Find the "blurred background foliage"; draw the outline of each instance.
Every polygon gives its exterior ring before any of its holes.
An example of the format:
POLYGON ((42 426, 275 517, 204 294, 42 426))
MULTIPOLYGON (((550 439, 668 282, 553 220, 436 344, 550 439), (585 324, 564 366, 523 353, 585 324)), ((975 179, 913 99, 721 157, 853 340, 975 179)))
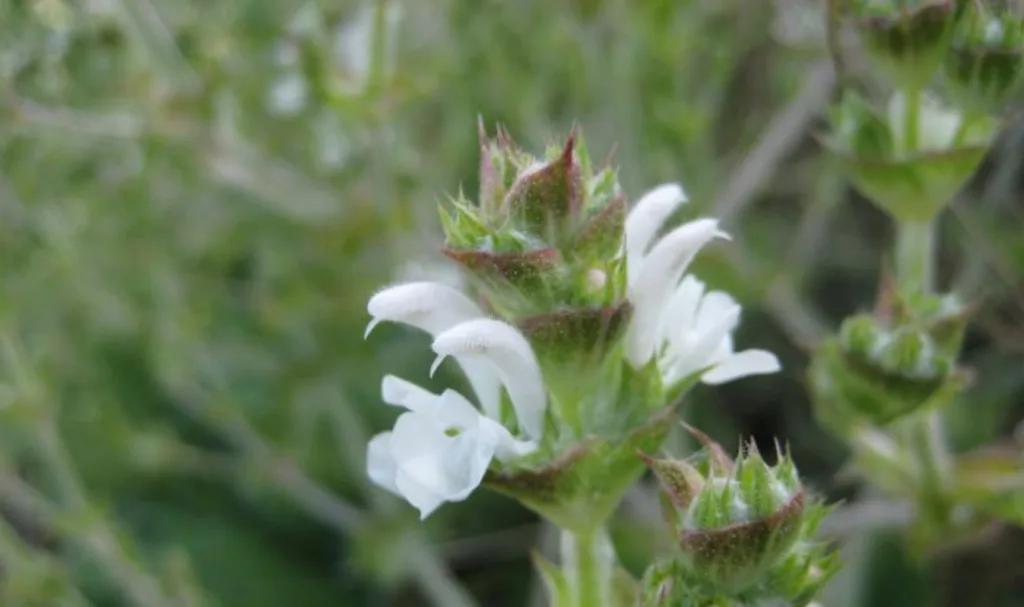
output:
MULTIPOLYGON (((475 193, 476 119, 505 125, 521 143, 538 151, 578 125, 596 156, 608 152, 633 200, 654 183, 682 179, 693 201, 684 212, 719 215, 736 241, 707 251, 694 269, 704 280, 733 292, 747 306, 738 341, 777 351, 786 371, 693 393, 687 419, 733 447, 741 435, 789 442, 810 485, 843 505, 827 526, 843 543, 847 565, 825 598, 828 606, 1011 605, 1024 603, 1024 532, 1000 526, 924 565, 907 559, 900 536, 907 509, 864 490, 842 473, 845 451, 812 418, 803 379, 808 350, 846 315, 870 305, 892 235, 887 219, 853 192, 813 138, 836 84, 823 43, 823 6, 816 1, 684 0, 400 0, 301 2, 297 0, 0 0, 0 606, 97 606, 544 605, 528 552, 551 550, 551 533, 512 501, 482 491, 419 524, 411 509, 368 485, 363 469, 366 438, 390 424, 396 412, 378 402, 379 379, 386 371, 425 382, 431 356, 425 336, 388 326, 364 342, 367 296, 387 282, 412 277, 458 280, 437 255, 436 204, 460 188, 475 193)), ((980 309, 964 355, 976 378, 968 397, 948 412, 950 433, 960 451, 1012 444, 1014 427, 1024 415, 1024 231, 1024 126, 1009 124, 987 163, 942 224, 942 284, 974 297, 980 309)), ((627 566, 638 572, 664 546, 649 487, 640 487, 625 503, 614 535, 627 566)))

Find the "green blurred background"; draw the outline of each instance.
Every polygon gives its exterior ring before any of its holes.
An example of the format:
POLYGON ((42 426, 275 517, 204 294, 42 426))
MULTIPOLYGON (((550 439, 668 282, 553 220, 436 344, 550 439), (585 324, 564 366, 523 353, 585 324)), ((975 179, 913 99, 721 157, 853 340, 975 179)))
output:
MULTIPOLYGON (((823 6, 811 0, 399 0, 302 2, 295 0, 0 0, 0 606, 128 606, 545 605, 529 561, 530 550, 554 551, 552 531, 512 501, 481 491, 419 523, 413 509, 369 485, 362 468, 366 438, 390 425, 396 412, 378 402, 379 378, 389 372, 437 386, 462 381, 454 376, 426 379, 431 356, 426 336, 388 325, 364 342, 365 302, 376 288, 408 277, 458 279, 438 255, 437 203, 460 189, 476 192, 477 120, 505 125, 520 143, 539 152, 578 125, 595 156, 611 155, 632 200, 658 182, 682 180, 692 200, 685 213, 721 216, 735 241, 704 253, 694 270, 706 281, 733 292, 746 306, 738 342, 779 352, 785 371, 692 393, 686 418, 733 448, 741 435, 788 441, 810 486, 834 500, 847 500, 826 527, 841 540, 847 565, 825 596, 827 606, 1024 606, 1024 532, 1001 525, 921 566, 907 559, 900 530, 908 511, 843 474, 844 447, 813 420, 803 378, 809 349, 845 316, 870 305, 892 236, 888 219, 855 194, 815 141, 835 83, 823 42, 823 6)), ((1009 125, 981 172, 942 220, 941 284, 975 297, 980 309, 964 355, 977 377, 967 397, 947 414, 957 450, 1009 443, 1024 410, 1024 124, 1009 125)), ((635 572, 666 548, 647 484, 628 498, 613 530, 624 563, 635 572)))

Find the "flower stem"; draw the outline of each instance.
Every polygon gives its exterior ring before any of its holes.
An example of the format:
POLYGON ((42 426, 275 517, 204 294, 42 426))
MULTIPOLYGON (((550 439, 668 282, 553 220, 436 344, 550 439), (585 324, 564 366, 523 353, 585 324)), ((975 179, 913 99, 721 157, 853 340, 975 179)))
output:
POLYGON ((562 560, 570 591, 569 604, 563 607, 610 607, 612 603, 611 583, 613 560, 613 552, 610 540, 603 528, 582 532, 573 532, 563 529, 561 541, 562 560))
MULTIPOLYGON (((920 504, 923 513, 932 523, 942 526, 948 523, 950 510, 946 489, 946 482, 950 467, 950 458, 942 427, 942 419, 939 411, 927 410, 908 420, 904 440, 909 452, 913 454, 919 482, 920 504)), ((901 288, 909 292, 926 293, 934 290, 933 270, 935 250, 933 222, 913 222, 907 221, 898 223, 897 244, 897 274, 901 288)))
POLYGON ((907 442, 916 462, 919 487, 919 494, 921 513, 930 523, 942 528, 948 525, 951 509, 947 495, 946 481, 951 465, 950 458, 943 433, 941 416, 935 411, 929 410, 909 420, 906 435, 907 442))
POLYGON ((934 238, 932 222, 903 221, 897 223, 896 250, 896 271, 901 287, 911 292, 927 292, 933 290, 933 279, 934 238))

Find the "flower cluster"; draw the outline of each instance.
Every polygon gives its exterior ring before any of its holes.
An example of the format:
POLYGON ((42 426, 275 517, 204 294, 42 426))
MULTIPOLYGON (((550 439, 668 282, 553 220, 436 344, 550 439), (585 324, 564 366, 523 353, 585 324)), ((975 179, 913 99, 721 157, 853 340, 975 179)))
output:
POLYGON ((943 209, 977 169, 1001 126, 999 117, 1020 94, 1024 76, 1024 20, 1017 10, 982 6, 957 0, 853 0, 849 6, 853 23, 872 62, 897 90, 889 102, 887 117, 852 89, 843 90, 843 99, 833 116, 833 136, 825 139, 826 146, 839 156, 857 189, 899 222, 930 221, 943 209), (936 98, 930 86, 938 80, 942 95, 936 98))
POLYGON ((687 223, 671 232, 651 247, 651 242, 667 220, 687 199, 678 184, 659 186, 642 197, 625 221, 625 243, 630 300, 634 307, 634 319, 627 334, 626 358, 635 366, 643 366, 655 355, 666 385, 672 385, 697 373, 706 384, 720 384, 749 375, 771 373, 780 370, 778 360, 771 352, 753 349, 737 353, 733 351, 732 333, 739 323, 741 308, 732 297, 722 291, 707 291, 704 283, 692 275, 684 275, 685 270, 701 247, 715 237, 728 237, 713 219, 700 219, 687 223))
POLYGON ((688 428, 706 449, 690 461, 641 456, 662 483, 666 522, 677 541, 678 553, 648 571, 642 604, 654 607, 753 604, 806 605, 836 570, 836 556, 815 540, 816 527, 827 511, 804 491, 792 459, 779 451, 776 466, 769 466, 752 441, 735 461, 720 446, 695 428, 688 428))
MULTIPOLYGON (((699 381, 714 384, 780 369, 776 356, 763 350, 734 351, 732 333, 739 322, 740 306, 726 293, 711 290, 686 271, 699 251, 716 238, 728 238, 713 218, 694 219, 658 236, 687 199, 679 184, 662 185, 643 195, 629 214, 612 169, 593 171, 585 148, 573 136, 541 162, 520 151, 502 131, 494 142, 481 135, 481 190, 478 204, 453 200, 454 216, 443 215, 447 241, 444 253, 466 270, 474 296, 435 282, 412 282, 386 288, 369 300, 370 331, 382 321, 403 323, 431 334, 437 357, 430 374, 449 356, 461 366, 480 408, 454 389, 438 395, 397 377, 385 376, 381 389, 384 402, 406 409, 391 431, 374 436, 368 448, 368 473, 375 483, 405 498, 426 517, 444 502, 463 500, 482 483, 495 460, 501 466, 550 462, 594 435, 625 436, 666 406, 665 397, 673 387, 699 381), (619 397, 623 386, 609 382, 625 373, 608 369, 628 369, 656 390, 619 397), (626 400, 640 418, 623 414, 626 400)), ((627 476, 640 474, 630 462, 627 476)))

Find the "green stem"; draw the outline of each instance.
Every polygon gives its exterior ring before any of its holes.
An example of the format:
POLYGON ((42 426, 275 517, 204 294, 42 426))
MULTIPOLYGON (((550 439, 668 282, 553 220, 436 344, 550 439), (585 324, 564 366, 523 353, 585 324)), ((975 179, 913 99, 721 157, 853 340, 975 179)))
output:
POLYGON ((934 288, 933 265, 935 242, 932 222, 903 221, 898 223, 896 241, 896 271, 901 287, 909 292, 929 292, 934 288))
POLYGON ((927 411, 909 420, 906 435, 906 440, 916 461, 922 514, 941 528, 948 524, 951 509, 947 495, 946 483, 951 467, 950 458, 943 433, 941 416, 935 411, 927 411))
MULTIPOLYGON (((946 489, 946 482, 950 469, 950 457, 943 433, 941 416, 937 410, 927 410, 908 420, 904 436, 905 444, 913 455, 917 471, 922 512, 935 524, 944 526, 948 523, 950 507, 946 489)), ((935 236, 932 222, 920 222, 904 221, 897 225, 897 274, 901 288, 909 293, 928 293, 934 291, 934 278, 935 236)))
POLYGON ((612 601, 611 580, 613 572, 613 552, 610 540, 602 527, 588 532, 571 532, 563 529, 561 541, 562 562, 569 588, 569 603, 566 607, 611 607, 612 601))

